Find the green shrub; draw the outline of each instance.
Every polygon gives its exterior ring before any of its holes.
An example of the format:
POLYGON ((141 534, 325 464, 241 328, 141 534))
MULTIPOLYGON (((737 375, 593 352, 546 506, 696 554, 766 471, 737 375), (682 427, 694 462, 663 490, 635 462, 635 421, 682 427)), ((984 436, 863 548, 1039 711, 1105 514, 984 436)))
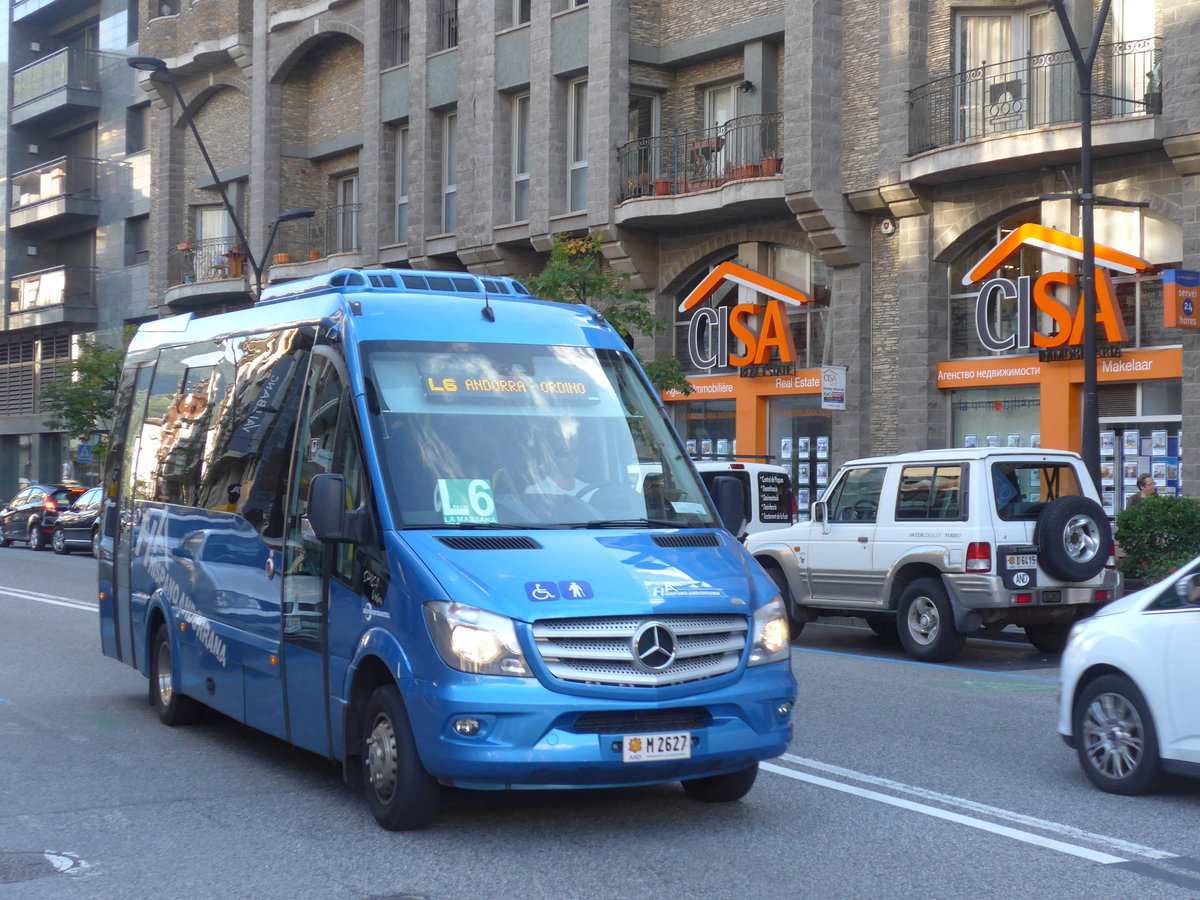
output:
POLYGON ((1116 540, 1124 553, 1121 569, 1127 577, 1143 579, 1148 584, 1158 581, 1200 554, 1200 501, 1183 497, 1153 495, 1141 503, 1123 510, 1116 518, 1116 540))

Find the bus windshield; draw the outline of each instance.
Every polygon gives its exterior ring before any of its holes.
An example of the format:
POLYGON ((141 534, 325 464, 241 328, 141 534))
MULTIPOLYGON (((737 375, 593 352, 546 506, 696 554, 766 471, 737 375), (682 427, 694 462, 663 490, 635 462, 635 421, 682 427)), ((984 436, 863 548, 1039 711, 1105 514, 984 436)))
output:
POLYGON ((641 377, 626 354, 604 349, 513 344, 377 341, 362 344, 364 369, 372 399, 372 433, 395 522, 402 528, 713 527, 719 524, 705 491, 641 377))

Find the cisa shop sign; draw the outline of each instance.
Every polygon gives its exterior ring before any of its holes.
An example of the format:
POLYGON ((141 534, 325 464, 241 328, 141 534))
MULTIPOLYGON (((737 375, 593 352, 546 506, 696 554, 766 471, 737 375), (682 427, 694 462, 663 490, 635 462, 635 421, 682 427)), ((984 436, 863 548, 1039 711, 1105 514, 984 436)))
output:
MULTIPOLYGON (((1057 286, 1074 287, 1078 281, 1075 274, 1058 271, 1045 272, 1035 280, 1027 275, 1015 279, 991 276, 1024 246, 1033 246, 1065 258, 1079 260, 1083 257, 1083 239, 1036 223, 1025 223, 1009 234, 985 255, 963 278, 964 286, 982 282, 975 307, 976 331, 983 346, 992 351, 1038 348, 1042 360, 1080 358, 1085 320, 1082 302, 1074 313, 1055 297, 1057 286), (1016 301, 1017 317, 1014 331, 998 333, 989 312, 998 301, 1016 301), (1043 313, 1053 323, 1048 332, 1037 331, 1035 311, 1043 313)), ((1097 244, 1094 248, 1096 296, 1096 320, 1109 344, 1125 343, 1128 337, 1112 281, 1112 272, 1131 274, 1153 268, 1148 262, 1135 256, 1097 244)))
POLYGON ((786 375, 795 373, 796 352, 788 316, 788 308, 809 303, 811 298, 797 290, 733 262, 726 262, 716 267, 679 305, 679 312, 693 311, 688 326, 688 351, 691 364, 697 369, 709 369, 719 366, 733 366, 744 377, 786 375), (703 305, 728 281, 742 289, 738 299, 746 301, 753 297, 755 302, 740 302, 732 307, 726 306, 715 308, 703 305), (737 341, 746 349, 743 353, 737 349, 737 341), (757 302, 764 295, 766 302, 757 302))

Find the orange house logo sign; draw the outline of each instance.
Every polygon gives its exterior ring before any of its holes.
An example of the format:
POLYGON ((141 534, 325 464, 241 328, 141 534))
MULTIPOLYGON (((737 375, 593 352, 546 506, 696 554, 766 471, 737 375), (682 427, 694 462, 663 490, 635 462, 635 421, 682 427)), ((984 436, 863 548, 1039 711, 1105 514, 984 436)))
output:
MULTIPOLYGON (((1056 286, 1075 286, 1077 277, 1068 272, 1046 272, 1034 280, 1029 275, 1016 278, 990 277, 1024 245, 1029 245, 1069 259, 1082 260, 1083 240, 1077 237, 1036 223, 1025 223, 1009 234, 985 255, 963 278, 964 286, 982 282, 975 307, 975 326, 980 341, 987 350, 1000 352, 1016 349, 1076 347, 1083 344, 1084 315, 1082 302, 1074 313, 1054 296, 1056 286), (1017 319, 1015 333, 997 334, 990 312, 1001 301, 1016 301, 1017 319), (1049 317, 1053 326, 1048 334, 1035 329, 1034 309, 1049 317)), ((1096 319, 1109 343, 1125 343, 1128 337, 1112 281, 1112 273, 1131 274, 1153 268, 1148 262, 1135 256, 1098 244, 1094 246, 1096 297, 1096 319)))
POLYGON ((678 307, 679 313, 693 311, 688 327, 688 353, 692 365, 699 369, 709 369, 719 366, 732 366, 746 376, 791 374, 795 372, 796 352, 788 317, 788 307, 809 303, 811 298, 796 289, 732 262, 725 262, 718 266, 687 295, 678 307), (738 303, 732 307, 702 306, 726 283, 737 284, 741 290, 738 303), (745 346, 745 352, 739 352, 731 337, 745 346), (750 302, 762 295, 766 296, 766 302, 750 302))

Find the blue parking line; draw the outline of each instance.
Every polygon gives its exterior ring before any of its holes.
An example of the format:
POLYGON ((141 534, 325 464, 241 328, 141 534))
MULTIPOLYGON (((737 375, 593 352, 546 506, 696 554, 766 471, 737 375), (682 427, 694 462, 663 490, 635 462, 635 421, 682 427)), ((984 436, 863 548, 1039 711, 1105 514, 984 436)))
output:
POLYGON ((896 659, 867 655, 792 646, 792 651, 859 659, 866 659, 897 664, 949 670, 962 674, 977 673, 1002 677, 1058 684, 1061 680, 1057 678, 1049 678, 988 670, 966 669, 951 665, 923 662, 914 660, 896 659))

